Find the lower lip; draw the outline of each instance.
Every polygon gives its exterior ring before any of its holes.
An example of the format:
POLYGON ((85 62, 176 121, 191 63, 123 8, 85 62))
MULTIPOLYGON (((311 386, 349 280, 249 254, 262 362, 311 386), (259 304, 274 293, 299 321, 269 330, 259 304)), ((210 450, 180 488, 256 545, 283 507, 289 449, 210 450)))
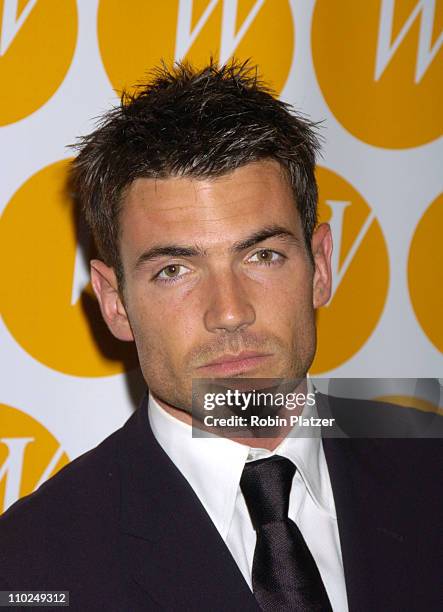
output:
POLYGON ((205 374, 214 375, 230 376, 232 375, 250 371, 259 367, 272 356, 270 355, 249 357, 233 361, 203 366, 198 369, 205 374))

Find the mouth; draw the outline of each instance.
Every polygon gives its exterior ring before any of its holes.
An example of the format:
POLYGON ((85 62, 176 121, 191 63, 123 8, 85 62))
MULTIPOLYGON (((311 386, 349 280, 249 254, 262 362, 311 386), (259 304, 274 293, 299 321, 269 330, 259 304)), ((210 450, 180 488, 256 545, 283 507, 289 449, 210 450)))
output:
POLYGON ((196 369, 204 375, 215 376, 219 375, 224 376, 230 376, 254 370, 259 367, 272 357, 272 354, 254 352, 250 351, 245 351, 235 355, 231 354, 226 354, 196 369))

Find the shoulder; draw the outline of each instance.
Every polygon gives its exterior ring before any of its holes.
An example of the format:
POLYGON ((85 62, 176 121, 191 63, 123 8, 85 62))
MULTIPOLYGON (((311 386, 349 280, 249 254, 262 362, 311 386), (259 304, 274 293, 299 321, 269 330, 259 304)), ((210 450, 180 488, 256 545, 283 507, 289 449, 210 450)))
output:
POLYGON ((427 413, 383 402, 340 398, 320 394, 318 405, 319 413, 335 417, 335 427, 330 431, 324 431, 324 446, 331 464, 343 466, 343 473, 352 471, 369 481, 383 483, 394 489, 407 491, 414 495, 426 490, 431 498, 443 497, 443 482, 439 475, 443 469, 443 417, 436 413, 427 413), (420 484, 413 492, 412 485, 414 481, 420 484))
POLYGON ((346 437, 357 438, 421 439, 425 438, 432 439, 443 439, 443 417, 439 411, 427 412, 384 401, 379 401, 338 397, 317 393, 317 404, 320 414, 334 417, 337 425, 346 437))
POLYGON ((46 575, 57 574, 57 564, 63 567, 69 558, 79 557, 86 546, 89 554, 106 549, 118 522, 119 472, 118 452, 120 439, 125 436, 125 426, 112 434, 98 446, 70 463, 44 484, 34 493, 19 500, 0 517, 0 578, 9 582, 18 576, 37 576, 39 585, 46 575), (26 558, 26 571, 22 567, 26 558))
POLYGON ((19 500, 0 517, 0 527, 14 520, 24 520, 28 512, 49 511, 59 505, 69 507, 74 502, 76 507, 85 502, 87 497, 97 491, 97 487, 105 490, 113 475, 112 469, 116 459, 118 440, 121 434, 121 429, 111 435, 95 448, 83 454, 63 468, 53 477, 41 485, 37 491, 19 500))

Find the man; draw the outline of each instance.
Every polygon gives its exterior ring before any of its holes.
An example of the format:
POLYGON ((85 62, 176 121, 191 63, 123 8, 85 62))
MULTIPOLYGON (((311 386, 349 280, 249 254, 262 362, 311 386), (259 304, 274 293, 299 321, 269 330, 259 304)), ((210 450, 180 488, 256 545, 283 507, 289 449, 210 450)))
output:
MULTIPOLYGON (((316 610, 353 611, 441 609, 436 553, 430 538, 437 535, 441 490, 435 471, 435 443, 429 440, 363 440, 288 436, 288 427, 275 430, 273 437, 191 437, 192 380, 236 378, 304 380, 316 352, 315 310, 328 302, 331 288, 331 233, 327 224, 316 225, 317 190, 314 173, 318 143, 314 126, 268 92, 248 65, 232 63, 220 68, 212 63, 201 71, 183 64, 157 70, 151 81, 106 115, 98 128, 82 141, 73 170, 74 184, 101 257, 91 262, 92 283, 104 318, 112 333, 122 341, 135 341, 149 395, 127 424, 96 448, 78 459, 29 497, 20 501, 0 519, 0 586, 4 589, 69 590, 71 608, 78 610, 316 610)), ((303 406, 303 415, 323 408, 317 407, 303 406)))

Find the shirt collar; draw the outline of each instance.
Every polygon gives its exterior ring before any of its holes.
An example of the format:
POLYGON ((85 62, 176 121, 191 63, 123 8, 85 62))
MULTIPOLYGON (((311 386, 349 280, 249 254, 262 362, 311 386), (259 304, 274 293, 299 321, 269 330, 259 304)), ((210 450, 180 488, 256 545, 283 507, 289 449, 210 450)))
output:
POLYGON ((148 411, 150 424, 156 439, 189 483, 214 523, 222 538, 226 540, 233 514, 241 476, 249 451, 247 446, 228 439, 212 435, 207 437, 192 437, 192 427, 186 424, 167 413, 150 394, 148 411))
MULTIPOLYGON (((288 436, 272 451, 260 448, 249 448, 247 461, 252 461, 276 455, 284 456, 293 462, 309 493, 315 504, 332 518, 336 519, 335 507, 328 469, 321 439, 321 428, 316 426, 297 426, 293 428, 288 436)), ((318 417, 316 406, 306 403, 303 409, 302 416, 308 419, 318 417)), ((317 392, 308 373, 307 378, 307 394, 317 392)))
MULTIPOLYGON (((336 519, 330 481, 320 435, 312 436, 313 427, 309 428, 309 438, 302 427, 297 426, 279 445, 274 451, 258 448, 252 448, 229 439, 213 435, 200 438, 192 436, 192 427, 172 416, 161 407, 150 393, 148 410, 150 425, 157 441, 189 483, 214 523, 222 538, 226 540, 234 512, 239 485, 245 462, 278 454, 291 460, 295 465, 310 495, 318 506, 332 517, 336 519)), ((316 415, 315 408, 306 404, 302 415, 308 417, 316 415)))

